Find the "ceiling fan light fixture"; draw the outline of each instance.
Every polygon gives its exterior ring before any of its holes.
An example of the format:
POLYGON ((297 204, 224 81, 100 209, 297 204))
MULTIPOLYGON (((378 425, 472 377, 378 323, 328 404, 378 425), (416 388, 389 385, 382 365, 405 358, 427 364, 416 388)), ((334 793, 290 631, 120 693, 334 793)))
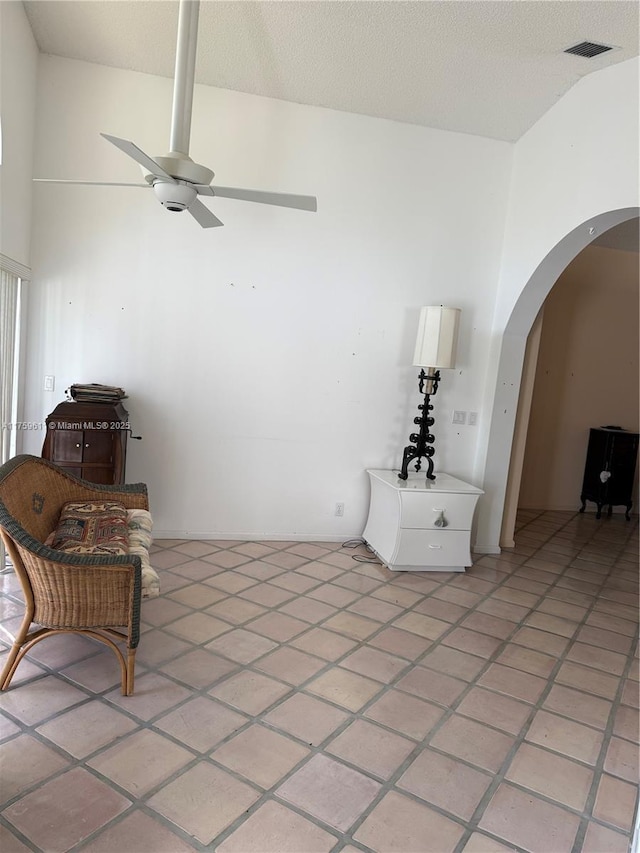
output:
POLYGON ((197 196, 197 190, 192 186, 183 182, 178 182, 172 183, 160 180, 156 180, 153 184, 153 189, 156 196, 163 206, 167 209, 173 212, 180 212, 189 208, 197 196))

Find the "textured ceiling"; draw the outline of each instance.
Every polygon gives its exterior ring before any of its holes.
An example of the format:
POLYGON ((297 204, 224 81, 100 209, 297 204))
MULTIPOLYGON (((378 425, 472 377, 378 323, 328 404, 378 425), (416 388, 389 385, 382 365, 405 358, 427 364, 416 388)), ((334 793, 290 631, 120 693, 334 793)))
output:
MULTIPOLYGON (((301 1, 202 0, 201 7, 196 82, 290 101, 511 141, 518 139, 582 76, 638 54, 638 3, 624 0, 469 0, 399 0, 301 1), (563 54, 564 49, 584 40, 603 42, 617 48, 591 60, 563 54)), ((169 77, 173 76, 178 5, 177 0, 25 0, 24 5, 41 52, 169 77)))

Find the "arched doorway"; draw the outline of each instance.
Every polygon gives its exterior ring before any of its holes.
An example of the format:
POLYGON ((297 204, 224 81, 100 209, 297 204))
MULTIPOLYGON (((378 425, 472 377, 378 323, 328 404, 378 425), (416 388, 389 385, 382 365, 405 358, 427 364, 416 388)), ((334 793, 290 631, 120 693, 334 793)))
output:
POLYGON ((479 549, 486 553, 498 553, 513 440, 527 340, 530 331, 543 303, 559 276, 573 259, 601 234, 622 223, 639 217, 640 208, 634 207, 605 212, 589 219, 577 227, 556 244, 540 263, 522 290, 504 330, 502 341, 488 442, 483 484, 485 499, 480 503, 476 541, 479 549))

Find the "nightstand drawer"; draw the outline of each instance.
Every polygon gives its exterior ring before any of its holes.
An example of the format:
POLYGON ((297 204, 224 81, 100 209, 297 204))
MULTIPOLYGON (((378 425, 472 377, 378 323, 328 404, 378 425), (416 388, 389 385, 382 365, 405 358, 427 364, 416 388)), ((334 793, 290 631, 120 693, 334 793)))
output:
POLYGON ((403 529, 410 528, 441 531, 446 530, 470 530, 474 511, 477 501, 477 495, 438 492, 426 493, 409 492, 402 494, 402 510, 401 525, 403 529), (443 526, 435 523, 442 518, 447 523, 443 526))
POLYGON ((411 565, 416 567, 432 565, 439 566, 470 566, 472 562, 470 552, 469 534, 465 531, 401 529, 397 545, 397 550, 390 562, 402 565, 411 565))

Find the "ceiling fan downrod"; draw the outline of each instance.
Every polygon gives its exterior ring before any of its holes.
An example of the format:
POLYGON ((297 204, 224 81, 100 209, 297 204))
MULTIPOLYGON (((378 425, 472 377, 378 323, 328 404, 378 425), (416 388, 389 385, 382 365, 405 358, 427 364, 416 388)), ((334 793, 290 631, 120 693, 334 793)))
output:
POLYGON ((199 0, 180 0, 179 7, 178 27, 170 141, 170 151, 187 155, 189 151, 197 44, 199 9, 200 4, 199 0))

